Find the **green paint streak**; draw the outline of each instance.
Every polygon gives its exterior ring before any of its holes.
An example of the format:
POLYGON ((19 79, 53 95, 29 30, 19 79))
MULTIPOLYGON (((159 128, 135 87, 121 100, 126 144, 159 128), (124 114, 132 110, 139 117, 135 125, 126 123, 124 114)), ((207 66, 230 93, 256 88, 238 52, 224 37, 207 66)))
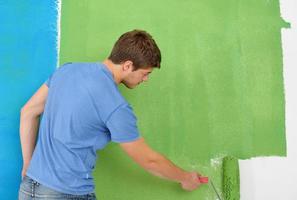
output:
MULTIPOLYGON (((133 107, 139 120, 139 127, 142 134, 153 148, 163 153, 177 164, 189 170, 197 170, 211 177, 217 185, 223 180, 221 166, 210 162, 213 157, 219 160, 226 155, 232 155, 241 159, 249 158, 253 156, 278 155, 286 156, 284 105, 284 91, 283 86, 281 41, 280 29, 289 25, 280 18, 279 2, 270 0, 251 0, 247 1, 231 0, 226 1, 208 0, 196 0, 179 1, 167 0, 135 1, 111 0, 107 1, 85 0, 76 1, 62 0, 61 63, 72 61, 98 61, 107 57, 115 41, 122 33, 137 28, 146 30, 153 35, 160 47, 163 58, 161 70, 156 70, 151 76, 149 82, 132 91, 120 88, 133 107)), ((213 199, 216 197, 210 187, 202 186, 200 190, 190 193, 182 191, 177 184, 161 180, 146 173, 130 160, 114 143, 100 153, 100 160, 95 171, 96 191, 99 198, 116 200, 131 199, 160 199, 164 200, 185 199, 213 199)))

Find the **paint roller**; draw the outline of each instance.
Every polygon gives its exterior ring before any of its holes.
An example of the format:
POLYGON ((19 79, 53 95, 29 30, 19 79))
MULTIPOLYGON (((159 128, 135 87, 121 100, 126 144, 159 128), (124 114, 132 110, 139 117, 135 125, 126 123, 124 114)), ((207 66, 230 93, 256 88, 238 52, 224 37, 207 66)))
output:
MULTIPOLYGON (((240 187, 239 172, 239 168, 238 159, 234 157, 230 156, 227 156, 223 158, 222 167, 223 176, 222 180, 223 186, 223 194, 224 200, 239 200, 240 198, 240 187)), ((223 200, 222 199, 219 194, 218 191, 211 180, 209 181, 209 177, 204 177, 200 176, 199 179, 201 183, 206 184, 210 182, 211 186, 219 200, 223 200)))
POLYGON ((240 198, 240 185, 239 172, 239 168, 238 159, 234 157, 230 156, 227 156, 223 158, 223 195, 225 200, 239 200, 240 198))

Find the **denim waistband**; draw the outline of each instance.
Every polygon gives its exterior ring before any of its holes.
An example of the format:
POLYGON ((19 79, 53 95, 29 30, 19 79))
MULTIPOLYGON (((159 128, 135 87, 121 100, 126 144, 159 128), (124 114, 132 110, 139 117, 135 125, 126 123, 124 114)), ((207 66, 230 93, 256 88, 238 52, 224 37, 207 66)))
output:
POLYGON ((53 200, 57 199, 61 200, 62 199, 68 200, 66 199, 79 200, 96 200, 96 197, 94 193, 83 195, 77 195, 67 194, 56 191, 41 184, 31 178, 27 176, 25 176, 22 181, 20 186, 19 195, 19 200, 28 200, 49 199, 53 200))

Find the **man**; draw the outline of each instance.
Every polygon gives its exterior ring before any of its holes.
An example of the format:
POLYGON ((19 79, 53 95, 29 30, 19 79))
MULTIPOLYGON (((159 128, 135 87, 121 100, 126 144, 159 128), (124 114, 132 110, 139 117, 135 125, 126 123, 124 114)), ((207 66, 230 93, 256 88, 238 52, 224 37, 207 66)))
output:
POLYGON ((23 159, 22 181, 19 192, 19 199, 23 200, 40 198, 53 199, 69 199, 73 198, 88 199, 96 199, 94 192, 94 186, 92 174, 96 159, 96 151, 102 148, 111 141, 118 143, 124 151, 137 163, 146 170, 154 175, 180 183, 183 189, 191 191, 200 186, 199 174, 195 172, 188 172, 178 167, 162 155, 150 148, 139 134, 136 124, 136 118, 131 107, 120 93, 117 86, 122 83, 127 87, 132 89, 142 82, 147 81, 154 68, 160 68, 161 56, 160 50, 151 36, 145 31, 135 30, 123 34, 115 44, 109 57, 101 63, 68 63, 59 68, 39 89, 23 107, 21 111, 20 131, 23 159), (42 113, 42 118, 38 129, 39 117, 42 113), (37 131, 39 132, 38 140, 35 147, 37 131))

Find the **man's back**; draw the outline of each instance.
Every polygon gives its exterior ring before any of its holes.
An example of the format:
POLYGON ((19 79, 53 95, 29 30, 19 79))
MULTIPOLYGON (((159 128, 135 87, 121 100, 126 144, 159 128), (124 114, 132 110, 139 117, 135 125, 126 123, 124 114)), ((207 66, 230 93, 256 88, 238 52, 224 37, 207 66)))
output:
POLYGON ((28 176, 45 185, 61 192, 73 194, 87 194, 94 191, 94 185, 91 173, 96 161, 96 150, 101 149, 111 140, 120 142, 124 139, 130 141, 138 138, 139 136, 136 126, 133 126, 133 121, 136 125, 136 120, 131 108, 120 93, 112 77, 111 72, 107 69, 105 65, 98 63, 68 63, 59 68, 45 83, 49 88, 48 96, 39 130, 39 138, 29 167, 27 173, 28 176), (132 120, 132 127, 121 127, 121 130, 127 130, 127 135, 117 135, 116 131, 112 131, 118 127, 117 121, 126 121, 123 117, 132 120))

